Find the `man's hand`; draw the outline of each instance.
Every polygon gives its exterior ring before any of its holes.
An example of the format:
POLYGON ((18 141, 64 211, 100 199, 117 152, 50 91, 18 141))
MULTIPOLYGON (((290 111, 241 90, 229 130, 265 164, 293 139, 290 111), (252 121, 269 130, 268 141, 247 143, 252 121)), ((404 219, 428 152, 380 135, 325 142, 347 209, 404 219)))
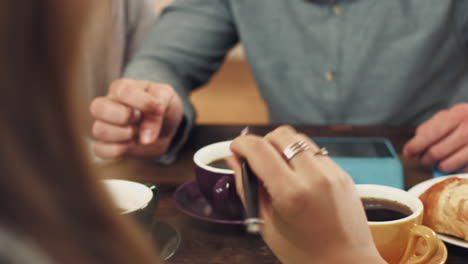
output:
POLYGON ((90 107, 91 114, 96 119, 93 125, 92 132, 97 141, 94 147, 94 151, 97 156, 104 159, 112 159, 124 156, 143 157, 153 157, 158 156, 166 152, 175 134, 183 116, 183 105, 180 98, 171 86, 144 81, 123 79, 113 82, 110 86, 108 96, 95 98, 90 107))
POLYGON ((404 146, 403 153, 407 156, 412 156, 416 155, 420 156, 422 163, 426 165, 436 164, 440 170, 445 172, 464 171, 468 171, 468 103, 462 103, 454 106, 449 109, 440 111, 427 121, 419 126, 416 130, 416 135, 404 146))

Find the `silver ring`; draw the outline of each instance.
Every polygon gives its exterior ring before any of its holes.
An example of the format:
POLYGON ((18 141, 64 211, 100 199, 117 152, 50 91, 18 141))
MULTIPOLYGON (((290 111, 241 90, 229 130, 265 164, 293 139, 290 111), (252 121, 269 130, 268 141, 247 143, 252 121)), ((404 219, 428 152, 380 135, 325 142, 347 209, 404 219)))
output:
POLYGON ((296 154, 302 151, 305 151, 309 149, 309 147, 304 140, 300 140, 288 146, 283 150, 283 154, 287 161, 291 160, 296 154))
POLYGON ((324 147, 322 147, 313 154, 315 155, 324 156, 328 156, 329 154, 328 150, 324 147))

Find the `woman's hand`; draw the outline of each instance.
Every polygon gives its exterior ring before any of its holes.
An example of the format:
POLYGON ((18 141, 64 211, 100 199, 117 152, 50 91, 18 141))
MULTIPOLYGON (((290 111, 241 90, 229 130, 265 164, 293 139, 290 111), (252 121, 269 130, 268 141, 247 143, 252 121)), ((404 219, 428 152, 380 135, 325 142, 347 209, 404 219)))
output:
MULTIPOLYGON (((319 147, 306 136, 298 133, 292 128, 288 126, 283 126, 263 137, 251 135, 238 137, 231 145, 232 151, 239 157, 245 157, 252 169, 263 184, 260 184, 260 215, 264 222, 261 231, 262 236, 268 245, 282 262, 291 264, 318 263, 384 263, 373 242, 361 201, 350 176, 335 164, 329 157, 315 154, 319 147), (300 152, 288 161, 282 155, 283 150, 291 144, 300 140, 304 140, 311 149, 300 152)), ((238 160, 234 158, 228 161, 235 172, 237 190, 243 200, 241 172, 238 160)))

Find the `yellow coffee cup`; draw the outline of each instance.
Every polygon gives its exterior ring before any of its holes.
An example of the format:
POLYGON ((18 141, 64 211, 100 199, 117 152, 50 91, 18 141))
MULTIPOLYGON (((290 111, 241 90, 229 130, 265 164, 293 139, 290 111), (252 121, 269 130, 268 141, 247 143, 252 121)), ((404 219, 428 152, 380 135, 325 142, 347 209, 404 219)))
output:
POLYGON ((356 186, 361 199, 373 199, 377 201, 383 200, 402 205, 409 209, 409 214, 399 219, 380 221, 368 221, 374 241, 379 252, 386 261, 391 264, 410 264, 425 263, 432 259, 439 247, 439 240, 433 230, 425 226, 421 225, 424 210, 422 202, 417 198, 403 190, 391 187, 379 185, 368 185, 362 184, 356 186), (415 249, 419 239, 424 239, 427 245, 426 250, 422 255, 415 256, 415 249))

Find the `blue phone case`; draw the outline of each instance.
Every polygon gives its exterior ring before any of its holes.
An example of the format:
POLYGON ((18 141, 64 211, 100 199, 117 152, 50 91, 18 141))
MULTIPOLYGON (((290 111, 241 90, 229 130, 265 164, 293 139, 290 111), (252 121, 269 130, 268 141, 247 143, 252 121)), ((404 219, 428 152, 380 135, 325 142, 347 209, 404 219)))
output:
POLYGON ((379 145, 381 150, 383 149, 386 154, 383 156, 366 154, 361 156, 359 154, 347 156, 345 155, 334 155, 332 151, 330 151, 330 157, 349 174, 350 174, 356 184, 373 184, 384 185, 404 189, 404 176, 402 164, 391 143, 387 138, 339 138, 315 137, 317 138, 312 138, 318 145, 327 147, 327 144, 333 143, 333 147, 342 144, 344 149, 356 143, 356 146, 368 147, 379 145))
POLYGON ((439 170, 434 166, 433 169, 433 178, 445 176, 449 175, 447 174, 446 173, 439 170))

